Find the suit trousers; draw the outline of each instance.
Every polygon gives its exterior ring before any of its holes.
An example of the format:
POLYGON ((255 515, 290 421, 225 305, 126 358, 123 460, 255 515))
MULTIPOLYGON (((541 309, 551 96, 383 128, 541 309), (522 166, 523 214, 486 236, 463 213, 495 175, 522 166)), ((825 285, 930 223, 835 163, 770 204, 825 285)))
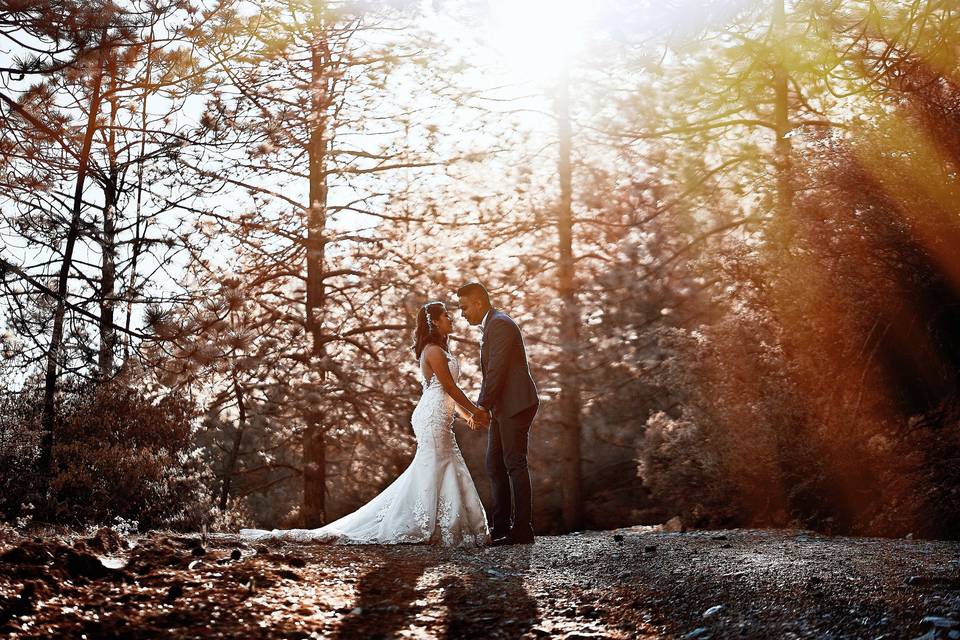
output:
POLYGON ((492 419, 488 429, 488 444, 486 454, 486 467, 491 484, 492 503, 492 532, 496 535, 516 534, 523 535, 532 535, 532 499, 531 482, 527 462, 528 434, 538 408, 534 405, 513 416, 499 416, 492 419))

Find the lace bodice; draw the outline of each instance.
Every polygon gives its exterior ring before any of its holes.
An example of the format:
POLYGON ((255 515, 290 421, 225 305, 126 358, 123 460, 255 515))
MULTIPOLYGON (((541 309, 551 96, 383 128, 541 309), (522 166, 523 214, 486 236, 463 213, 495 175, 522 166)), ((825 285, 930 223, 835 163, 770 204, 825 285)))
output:
MULTIPOLYGON (((457 358, 450 353, 445 351, 449 370, 453 379, 454 383, 459 383, 460 370, 457 358)), ((436 373, 434 372, 429 379, 425 379, 421 378, 421 383, 423 387, 424 391, 432 387, 438 387, 442 388, 436 373)), ((425 358, 425 352, 421 354, 420 363, 420 371, 422 374, 423 368, 423 362, 425 358)))
MULTIPOLYGON (((423 392, 411 418, 412 428, 417 439, 418 455, 425 446, 438 456, 452 455, 454 448, 459 453, 452 429, 456 406, 454 401, 444 390, 436 374, 434 372, 429 379, 422 380, 423 392)), ((459 378, 459 366, 455 357, 445 351, 450 372, 455 383, 459 378)), ((422 372, 423 354, 420 359, 422 372)))

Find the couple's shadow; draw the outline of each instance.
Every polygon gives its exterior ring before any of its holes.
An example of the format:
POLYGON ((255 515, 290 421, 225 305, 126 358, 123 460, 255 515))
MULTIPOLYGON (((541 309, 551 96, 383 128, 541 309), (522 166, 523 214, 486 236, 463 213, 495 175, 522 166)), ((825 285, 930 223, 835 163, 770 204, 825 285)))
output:
POLYGON ((409 553, 409 548, 385 549, 381 564, 359 578, 354 608, 336 632, 336 638, 393 638, 402 630, 412 627, 423 627, 434 637, 449 638, 488 637, 495 628, 507 637, 520 637, 539 622, 535 600, 524 585, 524 578, 529 574, 532 551, 530 544, 490 549, 462 550, 428 547, 421 553, 409 553), (426 577, 418 590, 418 580, 426 577))

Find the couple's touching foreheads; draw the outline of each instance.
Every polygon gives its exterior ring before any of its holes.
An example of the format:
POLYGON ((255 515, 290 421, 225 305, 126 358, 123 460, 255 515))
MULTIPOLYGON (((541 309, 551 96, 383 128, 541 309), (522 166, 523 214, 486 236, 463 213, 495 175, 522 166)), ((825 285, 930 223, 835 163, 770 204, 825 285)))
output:
POLYGON ((533 542, 531 482, 527 462, 529 431, 539 407, 537 388, 531 376, 521 329, 506 312, 494 307, 486 287, 473 281, 456 290, 460 315, 479 331, 481 383, 475 402, 459 384, 460 367, 448 344, 455 320, 443 302, 427 301, 417 313, 413 351, 419 367, 423 391, 410 420, 418 444, 412 462, 387 488, 359 509, 319 529, 260 530, 243 528, 240 535, 251 540, 277 539, 352 544, 428 543, 449 546, 470 546, 524 544, 533 542), (473 429, 487 429, 486 471, 491 489, 489 520, 458 446, 453 429, 455 413, 459 413, 473 429))

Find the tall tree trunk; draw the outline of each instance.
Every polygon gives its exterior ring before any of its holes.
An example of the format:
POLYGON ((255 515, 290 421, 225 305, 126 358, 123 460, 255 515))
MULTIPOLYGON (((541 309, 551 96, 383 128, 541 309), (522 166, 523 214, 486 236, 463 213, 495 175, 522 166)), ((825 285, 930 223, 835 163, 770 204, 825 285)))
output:
MULTIPOLYGON (((324 355, 322 328, 324 305, 325 229, 327 198, 326 151, 328 144, 327 119, 328 96, 327 85, 327 67, 329 56, 324 19, 325 3, 321 0, 314 0, 314 41, 311 47, 311 107, 313 122, 308 145, 309 171, 309 206, 307 214, 306 264, 307 273, 306 298, 306 327, 311 337, 311 355, 318 360, 324 355)), ((303 437, 303 501, 302 518, 305 527, 312 528, 325 524, 325 490, 326 470, 325 437, 322 411, 311 408, 306 417, 306 425, 303 437)))
MULTIPOLYGON (((136 285, 138 261, 142 245, 142 232, 141 228, 142 218, 143 180, 148 120, 148 99, 151 92, 153 47, 155 35, 154 25, 151 24, 149 39, 147 45, 144 89, 141 104, 141 111, 139 155, 137 161, 137 183, 135 221, 135 230, 132 242, 130 274, 127 289, 126 311, 124 325, 125 329, 129 331, 131 320, 134 300, 136 296, 136 285)), ((129 360, 131 336, 125 333, 123 365, 129 360)))
POLYGON ((785 0, 774 0, 771 36, 776 51, 773 77, 775 138, 774 157, 776 176, 776 211, 777 215, 776 228, 780 231, 777 235, 778 250, 783 251, 789 247, 794 233, 793 206, 794 192, 791 175, 792 171, 792 146, 788 135, 790 131, 789 110, 788 74, 781 47, 786 35, 785 0))
POLYGON ((83 203, 82 198, 93 138, 97 128, 96 120, 100 107, 105 43, 102 38, 97 67, 92 83, 88 119, 78 162, 77 176, 73 198, 71 221, 68 230, 62 262, 57 283, 57 297, 53 320, 53 325, 46 363, 43 407, 41 419, 42 436, 41 441, 40 467, 46 478, 50 476, 54 440, 55 400, 60 354, 62 343, 69 275, 72 262, 72 256, 79 231, 80 217, 83 203))
POLYGON ((561 304, 559 335, 561 346, 561 360, 559 370, 559 415, 560 423, 562 515, 564 528, 569 531, 579 528, 582 522, 581 459, 581 394, 578 368, 580 312, 575 282, 575 262, 573 254, 572 179, 572 128, 570 114, 569 70, 565 64, 558 88, 555 103, 559 137, 559 154, 558 167, 560 186, 560 199, 557 224, 559 245, 559 255, 557 289, 561 304))
POLYGON ((227 459, 225 460, 219 505, 221 512, 226 510, 232 487, 232 479, 236 471, 236 466, 246 425, 246 414, 245 401, 242 388, 239 382, 235 368, 232 372, 232 381, 238 409, 238 420, 236 432, 231 449, 227 455, 227 459))
MULTIPOLYGON (((116 279, 116 240, 115 217, 119 174, 115 144, 116 140, 115 128, 118 110, 118 105, 116 95, 111 91, 110 105, 110 128, 107 134, 108 169, 104 187, 104 202, 102 228, 101 255, 100 315, 99 330, 100 338, 98 360, 98 367, 101 380, 106 380, 112 377, 116 336, 114 322, 116 279)), ((116 89, 116 64, 113 60, 110 65, 111 89, 116 89)))

